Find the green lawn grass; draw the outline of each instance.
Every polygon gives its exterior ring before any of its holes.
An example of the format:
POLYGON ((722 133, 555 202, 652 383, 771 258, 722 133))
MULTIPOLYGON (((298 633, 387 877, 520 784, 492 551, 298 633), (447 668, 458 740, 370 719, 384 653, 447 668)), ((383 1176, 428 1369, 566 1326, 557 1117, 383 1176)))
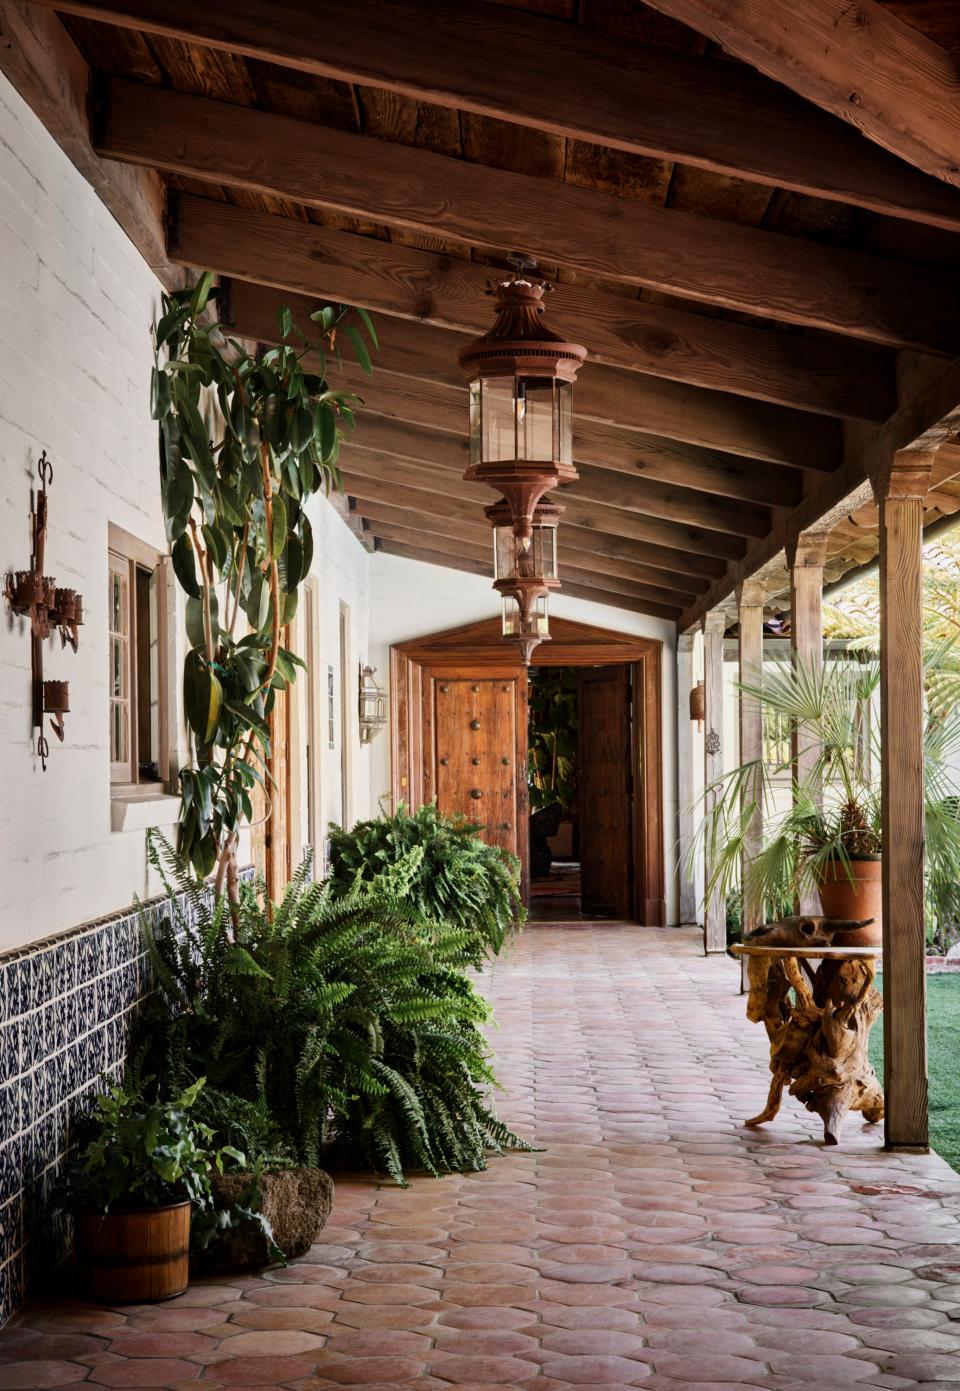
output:
MULTIPOLYGON (((928 1049, 928 1066, 930 1097, 930 1141, 933 1148, 960 1173, 960 972, 927 976, 928 1049)), ((870 1057, 878 1074, 882 1079, 883 1047, 882 1014, 870 1036, 870 1057)), ((882 991, 882 979, 878 977, 877 985, 882 991)))

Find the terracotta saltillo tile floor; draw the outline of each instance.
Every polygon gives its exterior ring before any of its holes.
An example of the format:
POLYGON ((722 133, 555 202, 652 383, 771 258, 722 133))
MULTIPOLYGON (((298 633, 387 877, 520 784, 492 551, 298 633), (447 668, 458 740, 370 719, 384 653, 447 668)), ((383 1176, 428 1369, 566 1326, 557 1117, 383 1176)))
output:
POLYGON ((783 1117, 761 1133, 742 1130, 741 1118, 758 1110, 767 1084, 764 1031, 745 1022, 732 961, 702 958, 695 932, 605 926, 584 929, 532 928, 486 978, 502 1031, 493 1037, 507 1094, 501 1111, 512 1124, 545 1146, 545 1152, 493 1160, 486 1174, 417 1182, 406 1192, 362 1179, 340 1182, 332 1222, 307 1259, 269 1275, 203 1284, 168 1305, 105 1310, 81 1304, 34 1306, 0 1337, 1 1387, 323 1388, 334 1387, 554 1391, 638 1387, 727 1391, 734 1385, 800 1391, 846 1387, 960 1389, 960 1180, 936 1157, 889 1156, 854 1117, 841 1148, 823 1149, 817 1121, 788 1102, 783 1117))

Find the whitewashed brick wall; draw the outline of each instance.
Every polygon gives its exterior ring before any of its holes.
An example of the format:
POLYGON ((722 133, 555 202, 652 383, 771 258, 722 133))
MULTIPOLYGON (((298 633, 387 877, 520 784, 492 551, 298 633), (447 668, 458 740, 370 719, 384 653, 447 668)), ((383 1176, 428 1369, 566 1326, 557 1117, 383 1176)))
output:
MULTIPOLYGON (((48 772, 42 774, 31 731, 29 632, 0 602, 0 951, 35 941, 130 905, 134 897, 157 891, 146 872, 143 830, 111 831, 108 740, 107 529, 111 521, 149 544, 165 548, 158 487, 156 429, 149 416, 150 329, 160 298, 160 284, 110 214, 6 79, 0 76, 0 574, 29 565, 31 502, 39 453, 45 448, 53 464, 46 571, 84 595, 85 624, 76 656, 52 639, 45 650, 46 677, 69 680, 71 707, 63 746, 52 737, 48 772)), ((323 684, 328 659, 339 669, 339 603, 349 603, 352 622, 352 808, 358 817, 368 812, 367 752, 360 752, 356 728, 355 664, 367 652, 367 555, 330 506, 319 499, 313 512, 321 603, 323 684)), ((340 815, 339 755, 325 750, 322 782, 325 818, 340 815)))

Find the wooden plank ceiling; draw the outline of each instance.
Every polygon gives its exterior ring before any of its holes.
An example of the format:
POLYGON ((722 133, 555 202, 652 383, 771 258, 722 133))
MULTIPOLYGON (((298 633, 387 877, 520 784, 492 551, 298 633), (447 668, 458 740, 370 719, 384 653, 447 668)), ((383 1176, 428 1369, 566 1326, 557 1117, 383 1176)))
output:
MULTIPOLYGON (((81 0, 53 5, 95 74, 93 140, 100 155, 160 171, 169 191, 169 257, 220 272, 229 288, 225 311, 237 334, 262 341, 276 336, 276 306, 287 302, 302 319, 320 298, 363 304, 375 314, 382 345, 372 384, 347 372, 365 401, 359 429, 342 456, 349 505, 377 549, 489 574, 488 491, 464 482, 466 394, 456 363, 457 347, 492 321, 484 286, 512 250, 531 251, 555 286, 549 321, 590 350, 575 392, 575 453, 581 480, 564 491, 561 555, 565 591, 667 618, 678 618, 825 483, 918 384, 960 352, 957 282, 960 189, 881 147, 890 111, 871 111, 874 139, 780 85, 660 10, 674 10, 710 30, 716 5, 685 0, 523 0, 407 3, 343 0, 205 0, 81 0)), ((958 71, 960 6, 888 0, 881 14, 958 71)), ((876 509, 863 505, 832 527, 827 571, 832 579, 876 553, 876 509)), ((928 509, 931 520, 960 508, 960 449, 944 447, 928 509)), ((922 142, 928 112, 918 111, 911 138, 922 142)))

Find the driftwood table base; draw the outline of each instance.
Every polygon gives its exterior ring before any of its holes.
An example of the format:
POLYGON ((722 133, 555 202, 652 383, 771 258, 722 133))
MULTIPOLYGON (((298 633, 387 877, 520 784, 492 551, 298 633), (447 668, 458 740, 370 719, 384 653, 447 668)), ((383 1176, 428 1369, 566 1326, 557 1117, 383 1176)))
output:
POLYGON ((819 955, 815 950, 800 954, 789 949, 747 946, 733 949, 747 957, 749 986, 747 1018, 765 1025, 770 1042, 771 1085, 764 1110, 745 1124, 756 1127, 774 1119, 780 1108, 784 1088, 824 1121, 824 1143, 837 1144, 847 1112, 859 1111, 870 1124, 883 1118, 884 1104, 882 1088, 868 1058, 868 1035, 882 1008, 882 998, 873 985, 877 959, 867 952, 836 948, 819 955), (820 958, 811 980, 800 963, 804 956, 820 958))

